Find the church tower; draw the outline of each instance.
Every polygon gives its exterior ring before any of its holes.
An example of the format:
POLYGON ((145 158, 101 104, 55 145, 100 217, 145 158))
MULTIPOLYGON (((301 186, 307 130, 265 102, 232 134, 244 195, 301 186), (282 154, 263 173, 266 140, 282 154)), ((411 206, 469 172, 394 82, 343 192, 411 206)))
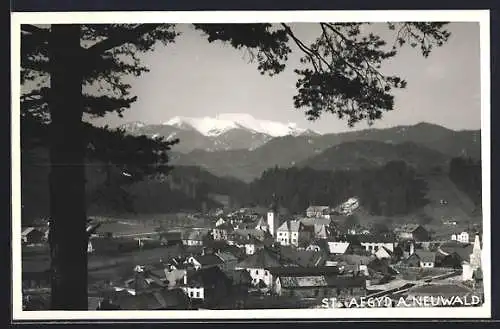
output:
POLYGON ((280 218, 279 217, 278 205, 277 200, 275 195, 273 195, 273 201, 267 214, 267 224, 269 232, 271 236, 275 237, 277 229, 278 228, 280 223, 279 222, 280 218))
POLYGON ((473 269, 477 269, 481 267, 481 247, 479 234, 476 234, 472 252, 470 256, 470 262, 473 269))

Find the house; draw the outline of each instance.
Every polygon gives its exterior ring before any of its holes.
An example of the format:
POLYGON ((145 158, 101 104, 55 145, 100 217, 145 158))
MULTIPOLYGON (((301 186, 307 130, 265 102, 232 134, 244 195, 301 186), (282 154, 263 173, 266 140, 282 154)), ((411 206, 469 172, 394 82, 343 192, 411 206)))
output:
POLYGON ((34 227, 25 227, 21 233, 21 237, 23 244, 38 244, 43 242, 45 237, 45 233, 41 231, 41 230, 34 227))
POLYGON ((295 248, 291 246, 281 246, 277 251, 283 260, 289 261, 291 263, 296 264, 301 267, 313 267, 324 266, 326 258, 326 253, 320 252, 301 250, 295 248))
POLYGON ((371 234, 367 234, 363 235, 356 236, 363 248, 368 252, 375 254, 379 249, 384 248, 392 252, 394 251, 394 242, 392 238, 388 236, 371 234))
POLYGON ((215 267, 204 268, 199 270, 188 273, 186 283, 182 288, 193 303, 208 305, 218 305, 223 299, 227 297, 230 291, 231 281, 219 267, 215 266, 215 267))
POLYGON ((254 228, 257 230, 265 231, 269 231, 269 227, 267 221, 262 217, 260 217, 256 223, 254 228))
POLYGON ((330 259, 326 263, 327 266, 335 266, 345 271, 360 272, 366 273, 368 264, 374 260, 374 256, 365 256, 354 254, 344 254, 342 255, 334 255, 330 256, 330 259))
POLYGON ((405 261, 406 265, 410 267, 431 268, 435 267, 436 257, 436 253, 434 252, 422 250, 415 250, 415 252, 408 257, 405 261))
POLYGON ((183 243, 182 236, 182 232, 178 231, 171 231, 169 232, 164 232, 160 233, 160 242, 164 245, 169 246, 182 245, 183 243))
POLYGON ((453 241, 457 241, 463 243, 470 243, 474 242, 474 237, 475 239, 476 232, 464 231, 463 231, 459 233, 455 233, 451 235, 451 240, 453 241))
POLYGON ((132 277, 125 280, 122 285, 117 285, 113 287, 116 292, 125 292, 131 295, 137 295, 141 293, 160 289, 166 287, 166 283, 162 281, 162 276, 152 272, 147 268, 143 266, 137 265, 134 269, 132 277))
POLYGON ((360 202, 359 204, 359 199, 355 197, 352 197, 348 199, 348 200, 337 207, 337 212, 341 214, 348 215, 352 214, 352 212, 359 208, 360 202))
POLYGON ((242 248, 244 248, 247 255, 250 255, 254 253, 265 246, 270 246, 273 241, 271 234, 267 231, 263 231, 255 229, 237 229, 228 239, 228 244, 242 248))
POLYGON ((204 242, 204 240, 207 234, 204 230, 194 229, 190 230, 187 230, 183 232, 182 240, 184 245, 189 246, 202 246, 204 242))
POLYGON ((177 287, 181 285, 186 283, 187 275, 187 270, 185 269, 167 268, 163 269, 165 277, 164 281, 166 285, 170 288, 177 287))
POLYGON ((321 218, 325 218, 329 219, 330 217, 330 207, 328 206, 309 206, 306 210, 306 216, 309 217, 321 218))
POLYGON ((227 240, 228 236, 234 231, 234 228, 232 224, 228 223, 222 223, 214 228, 212 231, 212 235, 214 240, 227 240))
POLYGON ((222 270, 226 271, 230 270, 234 270, 238 262, 238 258, 233 254, 227 251, 219 251, 214 254, 222 260, 222 264, 219 265, 222 270))
POLYGON ((338 268, 334 267, 325 267, 299 268, 278 268, 270 270, 273 278, 272 288, 272 292, 279 296, 283 296, 305 298, 319 298, 323 297, 330 298, 334 297, 340 299, 358 297, 366 295, 366 277, 356 274, 345 274, 340 272, 338 268))
POLYGON ((393 255, 393 250, 391 250, 389 249, 384 246, 383 246, 377 250, 374 254, 377 258, 378 259, 392 259, 393 255))
POLYGON ((430 234, 422 225, 416 224, 408 224, 400 227, 395 230, 399 239, 404 240, 412 240, 420 242, 424 241, 428 241, 432 238, 430 238, 430 234))
POLYGON ((333 255, 338 255, 345 254, 348 250, 350 246, 350 242, 340 241, 327 241, 328 248, 328 252, 333 255))
POLYGON ((305 229, 305 226, 299 221, 293 220, 295 221, 286 221, 278 228, 275 241, 284 246, 291 245, 295 246, 299 246, 300 243, 304 241, 308 241, 312 238, 311 236, 311 232, 305 229))
POLYGON ((299 220, 304 226, 312 231, 312 236, 317 239, 325 239, 329 237, 333 234, 333 226, 331 220, 328 218, 300 218, 299 220))
POLYGON ((272 284, 272 280, 269 270, 271 268, 290 266, 298 266, 287 260, 281 258, 280 254, 267 248, 264 248, 257 251, 236 265, 235 269, 243 269, 248 271, 252 279, 252 285, 256 286, 261 283, 268 287, 272 284))
POLYGON ((196 270, 219 266, 223 264, 223 260, 219 257, 215 255, 211 254, 201 254, 203 255, 195 256, 191 256, 187 258, 186 263, 191 264, 193 265, 195 270, 196 270))
POLYGON ((216 221, 215 225, 216 227, 226 223, 226 220, 224 218, 220 218, 216 221))

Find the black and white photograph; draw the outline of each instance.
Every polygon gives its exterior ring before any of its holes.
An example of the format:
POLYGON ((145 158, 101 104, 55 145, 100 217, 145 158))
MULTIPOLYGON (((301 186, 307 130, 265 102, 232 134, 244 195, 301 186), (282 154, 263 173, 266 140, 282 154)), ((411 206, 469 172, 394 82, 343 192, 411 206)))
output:
POLYGON ((487 318, 491 316, 490 197, 489 11, 208 12, 12 13, 12 300, 14 320, 120 319, 425 318, 487 318))

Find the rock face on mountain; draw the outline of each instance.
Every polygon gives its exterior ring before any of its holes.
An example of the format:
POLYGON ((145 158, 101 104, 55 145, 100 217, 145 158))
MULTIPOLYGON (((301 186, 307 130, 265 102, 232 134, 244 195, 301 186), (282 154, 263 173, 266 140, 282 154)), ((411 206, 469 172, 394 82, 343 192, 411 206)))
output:
POLYGON ((124 124, 120 127, 132 135, 144 135, 156 138, 161 137, 167 140, 177 138, 182 142, 173 149, 178 152, 185 153, 195 150, 215 151, 238 150, 242 149, 251 150, 263 145, 274 138, 285 136, 320 136, 317 132, 307 129, 298 128, 294 123, 283 123, 267 120, 259 120, 247 114, 233 113, 235 114, 222 114, 214 118, 206 117, 198 118, 177 116, 162 124, 155 124, 147 125, 143 123, 136 122, 124 124))

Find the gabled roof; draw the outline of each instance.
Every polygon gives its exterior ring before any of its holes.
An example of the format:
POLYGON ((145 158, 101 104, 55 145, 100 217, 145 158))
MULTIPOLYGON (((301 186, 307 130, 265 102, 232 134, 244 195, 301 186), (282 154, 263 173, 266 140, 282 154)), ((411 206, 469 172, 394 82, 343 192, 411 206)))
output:
POLYGON ((397 229, 398 232, 407 233, 413 233, 416 229, 420 227, 423 228, 423 226, 419 224, 405 224, 397 229))
POLYGON ((218 267, 212 267, 208 268, 203 268, 190 273, 188 273, 188 285, 204 286, 204 287, 213 285, 223 280, 225 281, 229 281, 229 279, 223 271, 218 267))
POLYGON ((263 269, 276 267, 280 267, 288 265, 296 265, 291 262, 283 259, 282 259, 279 254, 266 248, 264 248, 257 251, 252 255, 251 255, 236 265, 236 268, 252 268, 263 269))
POLYGON ((204 254, 206 255, 197 256, 193 257, 203 266, 216 265, 219 265, 223 263, 223 260, 215 255, 211 254, 204 254))
POLYGON ((309 206, 306 210, 306 212, 312 211, 313 212, 321 212, 329 210, 331 208, 328 206, 309 206))
POLYGON ((256 223, 254 228, 259 229, 257 228, 263 227, 267 227, 268 225, 266 221, 265 221, 263 217, 260 217, 258 221, 256 223))
POLYGON ((310 276, 325 275, 338 275, 340 272, 337 266, 322 266, 320 267, 282 267, 270 268, 269 270, 273 275, 278 276, 282 276, 293 277, 291 276, 300 277, 310 276))
POLYGON ((285 221, 277 230, 278 232, 282 231, 281 232, 285 231, 286 232, 299 232, 299 231, 301 227, 301 223, 298 221, 285 221))
POLYGON ((370 270, 384 274, 391 275, 396 275, 398 272, 393 268, 391 266, 387 260, 383 260, 381 259, 375 258, 367 265, 370 270))
POLYGON ((323 253, 319 252, 303 250, 298 250, 294 248, 288 247, 281 247, 279 251, 280 254, 283 259, 291 262, 303 267, 313 267, 321 265, 324 261, 324 257, 323 253))
POLYGON ((23 237, 28 235, 30 233, 36 229, 33 227, 26 227, 26 229, 25 227, 21 233, 21 237, 22 235, 23 237))
POLYGON ((374 258, 375 260, 374 256, 365 256, 354 254, 340 254, 342 255, 337 255, 331 256, 331 260, 336 261, 340 263, 344 263, 348 265, 368 265, 374 258))
POLYGON ((225 270, 223 271, 226 276, 231 280, 234 285, 243 285, 251 283, 252 279, 249 272, 248 271, 243 269, 244 270, 225 270))
POLYGON ((203 230, 188 230, 184 232, 182 238, 184 240, 190 240, 201 241, 207 234, 208 233, 203 230))
POLYGON ((237 261, 238 259, 236 256, 231 253, 226 251, 223 251, 216 254, 216 256, 220 258, 224 263, 233 261, 237 261))
POLYGON ((331 254, 344 254, 347 250, 350 244, 349 242, 335 242, 329 241, 327 242, 328 246, 328 249, 331 254))
POLYGON ((415 254, 419 257, 420 261, 425 262, 435 262, 436 254, 437 253, 429 251, 423 250, 415 250, 415 254))
POLYGON ((331 219, 323 218, 311 218, 305 217, 307 218, 300 218, 299 221, 304 225, 322 225, 329 226, 331 223, 331 219))
POLYGON ((381 247, 381 248, 376 251, 376 253, 378 253, 382 251, 386 252, 389 256, 392 256, 393 252, 389 249, 384 246, 381 247))
POLYGON ((366 287, 366 279, 361 276, 354 276, 320 275, 312 275, 310 276, 280 276, 280 280, 282 288, 303 288, 326 287, 348 288, 351 287, 366 287))
POLYGON ((221 230, 232 231, 234 230, 234 226, 230 223, 229 222, 225 222, 221 224, 217 226, 216 225, 216 229, 221 230))

